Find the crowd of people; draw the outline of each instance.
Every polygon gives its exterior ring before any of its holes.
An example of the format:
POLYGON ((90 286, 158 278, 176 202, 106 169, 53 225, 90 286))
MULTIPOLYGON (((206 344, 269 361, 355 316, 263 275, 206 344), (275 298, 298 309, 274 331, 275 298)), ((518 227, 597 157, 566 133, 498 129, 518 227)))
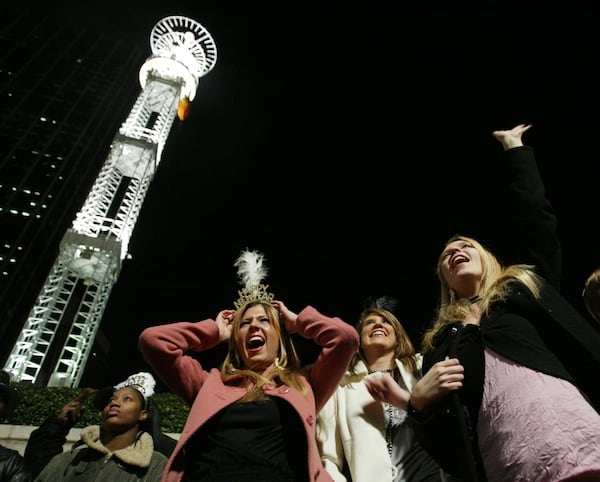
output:
MULTIPOLYGON (((495 214, 504 245, 501 257, 484 242, 464 233, 451 236, 442 246, 437 262, 440 295, 435 317, 421 340, 411 340, 402 324, 397 300, 384 296, 368 298, 354 326, 336 316, 326 316, 309 304, 297 313, 267 289, 265 257, 257 251, 243 250, 235 264, 242 287, 232 307, 221 308, 213 318, 150 326, 140 333, 138 347, 150 369, 191 408, 178 441, 162 433, 160 411, 152 400, 156 381, 150 372, 140 372, 115 385, 98 390, 84 390, 32 433, 23 455, 0 445, 0 482, 67 481, 301 482, 305 481, 414 482, 600 481, 600 388, 593 375, 600 370, 600 267, 586 280, 582 297, 588 313, 580 313, 560 292, 562 254, 554 211, 546 193, 532 148, 522 142, 530 124, 491 133, 501 146, 493 175, 503 180, 501 212, 495 214), (67 433, 81 417, 86 397, 93 397, 94 405, 102 414, 102 424, 81 429, 81 440, 64 452, 67 433), (309 339, 319 348, 313 361, 303 364, 295 345, 295 336, 309 339), (219 344, 227 348, 218 368, 204 367, 196 353, 215 349, 219 344)), ((6 371, 0 377, 0 418, 4 419, 21 401, 6 371)))

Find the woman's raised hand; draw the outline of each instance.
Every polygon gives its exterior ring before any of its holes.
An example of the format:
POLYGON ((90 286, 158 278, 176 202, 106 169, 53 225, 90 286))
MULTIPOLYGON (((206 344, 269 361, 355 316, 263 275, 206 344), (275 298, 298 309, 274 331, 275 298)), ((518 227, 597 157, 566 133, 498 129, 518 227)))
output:
POLYGON ((285 324, 286 330, 290 335, 296 332, 296 322, 298 315, 287 308, 283 302, 278 300, 273 300, 270 304, 280 312, 281 318, 285 324))
POLYGON ((233 325, 232 326, 233 317, 235 314, 235 310, 227 309, 219 312, 215 320, 218 326, 219 330, 219 343, 226 342, 230 339, 233 325))

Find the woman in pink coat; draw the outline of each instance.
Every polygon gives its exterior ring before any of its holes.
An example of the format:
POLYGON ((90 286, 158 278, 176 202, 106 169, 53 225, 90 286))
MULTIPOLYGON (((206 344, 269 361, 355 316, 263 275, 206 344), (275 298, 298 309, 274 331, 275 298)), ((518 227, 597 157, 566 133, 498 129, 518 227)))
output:
POLYGON ((177 445, 166 466, 163 481, 237 482, 255 480, 263 482, 324 481, 332 480, 322 465, 315 438, 316 414, 335 391, 352 357, 358 349, 358 335, 352 326, 337 318, 325 317, 310 305, 296 315, 280 301, 274 301, 264 285, 248 290, 243 290, 234 310, 222 310, 215 318, 196 322, 181 322, 147 328, 140 334, 139 345, 145 359, 171 390, 185 400, 192 407, 177 445), (205 370, 191 352, 208 350, 224 342, 228 343, 228 352, 220 369, 205 370), (322 348, 314 363, 302 367, 290 336, 295 333, 314 342, 322 348))

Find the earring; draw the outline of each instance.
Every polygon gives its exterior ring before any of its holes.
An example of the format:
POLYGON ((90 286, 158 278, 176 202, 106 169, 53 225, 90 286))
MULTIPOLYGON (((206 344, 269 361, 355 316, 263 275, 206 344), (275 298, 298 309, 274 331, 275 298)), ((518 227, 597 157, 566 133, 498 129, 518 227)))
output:
POLYGON ((455 290, 450 289, 449 292, 449 297, 450 303, 454 303, 456 300, 456 295, 454 291, 455 290))

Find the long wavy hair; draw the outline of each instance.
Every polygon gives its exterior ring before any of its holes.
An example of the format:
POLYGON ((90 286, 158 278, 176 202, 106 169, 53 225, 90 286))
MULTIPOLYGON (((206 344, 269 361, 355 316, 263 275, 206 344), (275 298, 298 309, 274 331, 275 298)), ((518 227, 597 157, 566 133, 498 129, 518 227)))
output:
POLYGON ((232 331, 228 346, 228 351, 221 368, 221 374, 226 384, 237 385, 248 379, 252 382, 253 388, 240 400, 244 402, 266 398, 261 387, 266 384, 286 385, 294 387, 306 395, 308 391, 299 374, 301 368, 301 363, 292 339, 281 322, 280 314, 269 302, 251 301, 239 308, 234 315, 232 322, 232 331), (269 370, 266 376, 244 366, 237 342, 239 336, 241 323, 245 313, 249 308, 260 304, 264 308, 271 325, 279 338, 279 348, 277 357, 275 361, 273 370, 269 370))
MULTIPOLYGON (((414 347, 407 333, 400 322, 395 315, 386 309, 376 308, 365 308, 361 314, 355 328, 360 335, 368 317, 372 315, 378 315, 391 324, 395 333, 396 339, 396 343, 394 353, 394 358, 400 360, 403 365, 416 377, 420 377, 420 371, 418 367, 416 355, 414 347)), ((349 367, 351 373, 356 374, 355 370, 358 362, 363 361, 368 367, 368 364, 361 344, 358 351, 351 360, 349 367)))
MULTIPOLYGON (((505 301, 512 286, 516 283, 523 284, 534 296, 539 299, 541 282, 539 276, 535 273, 533 265, 523 264, 517 264, 506 266, 502 265, 493 253, 481 243, 471 237, 459 235, 453 235, 445 244, 442 253, 448 245, 456 241, 462 241, 474 247, 480 255, 482 266, 482 273, 480 290, 478 294, 478 302, 482 313, 486 313, 492 304, 505 301)), ((447 324, 464 320, 471 310, 472 301, 466 298, 456 299, 442 273, 442 266, 443 258, 441 253, 437 263, 436 271, 440 284, 440 304, 437 317, 432 327, 424 335, 422 346, 423 354, 433 348, 433 339, 436 333, 447 324)))

